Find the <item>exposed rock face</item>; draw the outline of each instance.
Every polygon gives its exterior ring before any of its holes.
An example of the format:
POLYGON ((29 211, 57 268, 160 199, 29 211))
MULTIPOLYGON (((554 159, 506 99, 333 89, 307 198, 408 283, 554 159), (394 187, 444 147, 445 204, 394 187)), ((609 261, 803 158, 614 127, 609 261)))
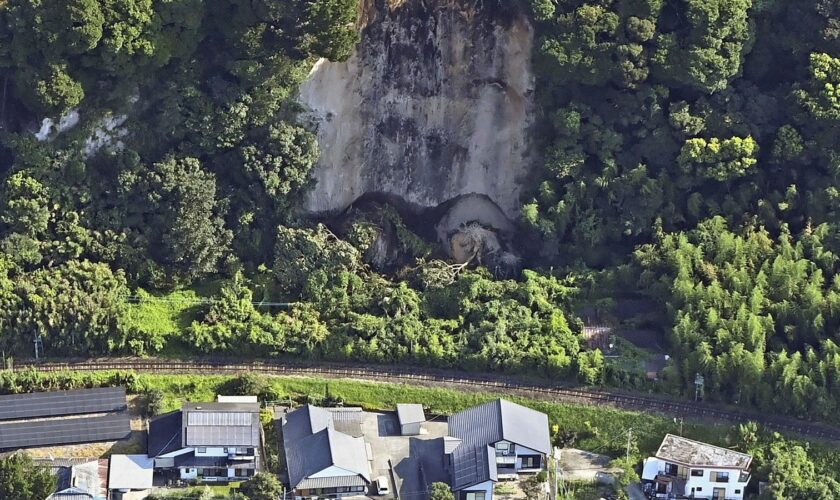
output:
POLYGON ((530 65, 534 31, 523 14, 504 15, 485 11, 473 0, 365 0, 360 21, 365 27, 357 53, 346 62, 318 61, 300 90, 300 99, 317 125, 321 156, 314 175, 318 183, 307 199, 307 209, 313 212, 340 211, 366 192, 390 193, 420 207, 432 207, 460 195, 475 193, 488 196, 511 218, 519 208, 519 187, 530 162, 529 130, 532 120, 532 98, 534 81, 530 65))

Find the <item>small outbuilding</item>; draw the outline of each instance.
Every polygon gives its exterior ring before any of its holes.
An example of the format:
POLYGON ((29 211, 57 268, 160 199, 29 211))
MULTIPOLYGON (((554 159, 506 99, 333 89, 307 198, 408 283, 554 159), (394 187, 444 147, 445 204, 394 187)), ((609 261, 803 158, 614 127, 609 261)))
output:
POLYGON ((402 436, 414 436, 421 434, 421 426, 426 420, 422 405, 418 404, 397 404, 397 412, 402 436))
MULTIPOLYGON (((124 494, 131 492, 149 492, 153 487, 154 458, 143 455, 138 455, 111 455, 108 480, 108 490, 115 491, 124 494)), ((129 498, 131 495, 123 495, 123 498, 129 498)), ((134 495, 140 498, 146 495, 134 495)))

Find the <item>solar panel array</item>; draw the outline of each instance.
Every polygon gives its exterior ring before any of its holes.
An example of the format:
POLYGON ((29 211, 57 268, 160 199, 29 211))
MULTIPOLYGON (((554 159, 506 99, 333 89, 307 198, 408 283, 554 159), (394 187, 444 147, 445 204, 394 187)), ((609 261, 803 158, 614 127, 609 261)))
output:
POLYGON ((102 416, 8 423, 0 424, 0 449, 8 449, 41 446, 49 446, 89 442, 110 441, 127 438, 131 432, 129 414, 123 413, 102 416))
POLYGON ((259 443, 259 433, 251 426, 188 426, 185 431, 186 433, 186 446, 257 446, 259 443))
POLYGON ((109 387, 103 388, 46 392, 0 396, 0 420, 55 417, 80 414, 105 413, 120 411, 126 408, 126 396, 124 387, 109 387))
POLYGON ((188 413, 188 420, 187 424, 191 426, 251 426, 252 422, 253 414, 245 412, 202 412, 192 411, 188 413))

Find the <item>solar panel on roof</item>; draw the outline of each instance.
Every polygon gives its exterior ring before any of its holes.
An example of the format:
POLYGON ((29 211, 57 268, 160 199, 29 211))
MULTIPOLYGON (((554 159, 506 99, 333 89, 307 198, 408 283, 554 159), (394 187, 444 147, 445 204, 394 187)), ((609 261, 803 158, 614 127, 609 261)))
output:
POLYGON ((0 396, 0 420, 63 416, 79 414, 104 413, 122 410, 126 408, 125 388, 120 387, 45 392, 0 396))
POLYGON ((186 446, 257 446, 259 443, 259 434, 250 426, 191 426, 186 428, 186 446))
POLYGON ((22 448, 29 447, 116 440, 128 437, 131 433, 130 424, 130 416, 126 413, 95 417, 86 417, 41 421, 21 422, 0 424, 0 449, 22 448))
POLYGON ((250 426, 252 422, 253 414, 244 412, 189 412, 187 425, 194 426, 250 426))

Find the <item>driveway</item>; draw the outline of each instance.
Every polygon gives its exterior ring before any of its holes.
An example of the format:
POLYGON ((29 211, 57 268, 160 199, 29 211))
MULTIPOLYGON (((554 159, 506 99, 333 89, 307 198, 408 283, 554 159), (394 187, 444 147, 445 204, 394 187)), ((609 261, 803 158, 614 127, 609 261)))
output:
POLYGON ((442 467, 444 458, 442 440, 437 439, 447 434, 447 426, 445 422, 427 422, 423 424, 423 433, 418 436, 401 436, 399 422, 395 412, 364 412, 362 423, 362 430, 365 440, 370 446, 372 454, 371 470, 372 478, 383 476, 387 477, 391 483, 392 491, 399 491, 401 498, 407 500, 424 500, 426 496, 426 485, 432 482, 447 479, 442 467))

